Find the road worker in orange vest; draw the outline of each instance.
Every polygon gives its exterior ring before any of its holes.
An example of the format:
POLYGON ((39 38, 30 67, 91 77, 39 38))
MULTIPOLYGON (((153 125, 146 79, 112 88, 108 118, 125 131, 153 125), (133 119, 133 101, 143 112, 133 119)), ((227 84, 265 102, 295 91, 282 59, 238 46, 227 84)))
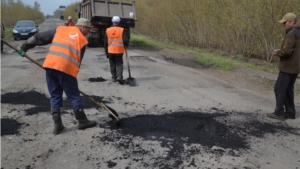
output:
POLYGON ((73 109, 77 121, 78 119, 78 129, 82 130, 93 127, 97 124, 96 121, 89 121, 83 109, 83 103, 78 86, 77 76, 86 48, 88 42, 85 37, 88 33, 91 27, 91 22, 84 18, 80 18, 74 27, 59 26, 55 29, 50 30, 43 32, 37 33, 22 44, 19 54, 24 57, 26 51, 37 46, 51 44, 50 48, 43 65, 46 71, 46 78, 48 90, 50 94, 51 113, 54 121, 54 129, 53 133, 56 135, 60 133, 64 128, 61 117, 60 109, 63 105, 63 93, 64 91, 73 109))
POLYGON ((120 27, 120 24, 121 20, 119 16, 114 16, 112 19, 112 23, 113 25, 109 28, 107 28, 104 40, 104 46, 107 58, 109 58, 111 75, 112 75, 112 81, 114 82, 118 81, 121 84, 123 84, 123 54, 125 50, 125 47, 128 47, 129 41, 129 37, 124 30, 124 28, 120 27))
POLYGON ((69 16, 67 21, 66 19, 65 26, 74 26, 74 23, 71 16, 69 16))

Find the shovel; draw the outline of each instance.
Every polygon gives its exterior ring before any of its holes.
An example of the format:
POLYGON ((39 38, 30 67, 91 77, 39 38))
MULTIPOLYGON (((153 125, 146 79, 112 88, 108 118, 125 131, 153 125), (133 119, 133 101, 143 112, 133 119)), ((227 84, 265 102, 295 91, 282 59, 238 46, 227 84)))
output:
MULTIPOLYGON (((101 107, 103 109, 109 112, 109 117, 112 118, 113 122, 114 125, 118 124, 119 121, 118 114, 115 110, 108 106, 103 103, 95 101, 92 97, 83 92, 79 90, 81 94, 89 100, 101 107)), ((26 54, 25 53, 25 57, 40 67, 44 69, 42 65, 30 57, 26 54)), ((8 46, 13 49, 17 52, 19 52, 19 50, 15 48, 15 47, 11 45, 7 42, 1 39, 2 42, 8 46)))
POLYGON ((138 85, 135 79, 136 78, 133 78, 131 77, 130 68, 128 56, 127 50, 125 47, 125 52, 126 58, 128 69, 129 74, 129 78, 127 78, 127 81, 130 86, 137 86, 138 85))

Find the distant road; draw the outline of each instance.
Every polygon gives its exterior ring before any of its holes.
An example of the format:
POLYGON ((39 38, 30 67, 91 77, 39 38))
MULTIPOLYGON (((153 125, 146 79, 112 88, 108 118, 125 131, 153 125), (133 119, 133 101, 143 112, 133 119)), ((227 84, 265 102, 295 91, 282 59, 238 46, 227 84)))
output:
POLYGON ((64 21, 59 19, 60 18, 48 18, 50 19, 46 19, 43 23, 39 25, 39 29, 41 33, 41 31, 46 31, 50 29, 56 28, 57 26, 64 25, 64 21))

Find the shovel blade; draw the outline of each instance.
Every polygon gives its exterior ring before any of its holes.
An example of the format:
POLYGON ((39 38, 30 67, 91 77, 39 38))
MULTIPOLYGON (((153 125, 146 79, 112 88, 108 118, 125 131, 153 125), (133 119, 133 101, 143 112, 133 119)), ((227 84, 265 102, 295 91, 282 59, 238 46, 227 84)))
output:
MULTIPOLYGON (((110 107, 106 105, 105 105, 117 118, 119 116, 117 112, 113 109, 110 107)), ((108 115, 113 118, 115 118, 110 114, 108 115)))
POLYGON ((128 78, 127 77, 127 81, 130 86, 138 86, 137 82, 136 82, 135 78, 130 78, 132 77, 128 78))

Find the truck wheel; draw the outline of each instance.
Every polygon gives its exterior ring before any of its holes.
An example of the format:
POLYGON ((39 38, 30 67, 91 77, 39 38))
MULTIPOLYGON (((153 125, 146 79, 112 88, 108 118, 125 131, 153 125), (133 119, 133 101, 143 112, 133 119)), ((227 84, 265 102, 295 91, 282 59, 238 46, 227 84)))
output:
POLYGON ((88 42, 88 47, 97 47, 99 44, 98 40, 99 42, 99 39, 93 38, 89 38, 88 40, 89 44, 88 42))
POLYGON ((86 46, 91 47, 95 46, 94 45, 93 42, 93 38, 88 38, 88 45, 86 46))

